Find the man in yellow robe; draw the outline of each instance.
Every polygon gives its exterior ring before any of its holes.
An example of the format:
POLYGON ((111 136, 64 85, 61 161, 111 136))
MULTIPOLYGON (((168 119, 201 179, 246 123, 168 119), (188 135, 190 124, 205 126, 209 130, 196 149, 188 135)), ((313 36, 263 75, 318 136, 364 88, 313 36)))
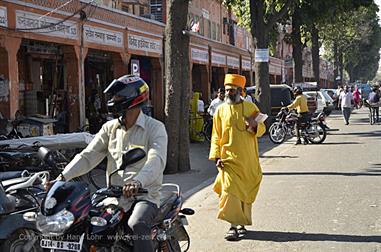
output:
POLYGON ((230 241, 237 240, 240 234, 244 234, 246 230, 244 226, 252 224, 251 213, 252 204, 255 200, 257 195, 262 177, 262 171, 259 162, 259 157, 257 137, 261 136, 265 133, 266 129, 263 122, 257 122, 254 118, 258 115, 259 110, 255 104, 250 102, 245 101, 240 97, 246 81, 245 77, 237 74, 227 74, 225 77, 225 103, 219 106, 213 118, 213 127, 209 160, 215 160, 217 168, 219 172, 216 178, 213 189, 220 197, 218 218, 228 222, 232 225, 224 238, 230 241))

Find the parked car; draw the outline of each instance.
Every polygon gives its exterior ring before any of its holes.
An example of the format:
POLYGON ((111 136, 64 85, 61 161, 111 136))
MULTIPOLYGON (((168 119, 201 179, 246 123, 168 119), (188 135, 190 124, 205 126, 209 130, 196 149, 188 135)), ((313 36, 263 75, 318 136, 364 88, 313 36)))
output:
POLYGON ((337 108, 338 98, 337 94, 336 93, 336 89, 320 89, 320 91, 325 92, 332 98, 333 102, 334 108, 337 108))
MULTIPOLYGON (((273 84, 275 85, 270 85, 271 99, 271 115, 276 116, 279 112, 281 108, 291 104, 294 98, 293 94, 292 89, 290 86, 283 84, 273 84)), ((309 109, 312 114, 316 111, 317 107, 317 103, 316 98, 307 95, 307 101, 309 109)), ((254 98, 255 89, 255 85, 251 87, 247 87, 247 94, 252 96, 254 98)))
POLYGON ((316 97, 317 101, 317 108, 316 112, 320 112, 324 111, 328 116, 331 113, 334 108, 333 99, 325 92, 318 90, 320 91, 305 91, 302 93, 310 96, 315 97, 316 97))

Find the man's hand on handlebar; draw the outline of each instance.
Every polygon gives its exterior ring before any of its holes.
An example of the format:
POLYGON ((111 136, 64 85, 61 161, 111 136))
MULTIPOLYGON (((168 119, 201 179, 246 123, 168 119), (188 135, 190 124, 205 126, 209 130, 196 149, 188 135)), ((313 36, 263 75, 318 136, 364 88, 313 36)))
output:
POLYGON ((61 174, 54 180, 51 180, 46 182, 44 185, 44 188, 47 192, 50 189, 53 184, 57 181, 66 181, 65 177, 61 174))
POLYGON ((124 185, 123 190, 123 195, 128 198, 131 197, 136 196, 138 194, 139 188, 143 187, 142 186, 140 182, 136 180, 132 180, 124 185))

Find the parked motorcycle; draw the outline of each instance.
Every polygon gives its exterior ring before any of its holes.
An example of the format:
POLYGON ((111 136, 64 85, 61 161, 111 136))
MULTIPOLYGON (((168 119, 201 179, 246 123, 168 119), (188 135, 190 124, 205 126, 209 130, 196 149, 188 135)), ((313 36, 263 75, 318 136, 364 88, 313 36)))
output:
MULTIPOLYGON (((117 201, 123 194, 122 187, 113 185, 97 190, 91 197, 88 185, 83 182, 71 182, 57 181, 52 186, 42 204, 41 211, 37 216, 36 223, 38 229, 44 237, 40 242, 41 247, 50 251, 133 251, 134 243, 134 237, 132 231, 127 224, 134 204, 140 195, 148 192, 141 188, 138 195, 131 203, 131 207, 126 210, 118 205, 117 201)), ((184 227, 187 223, 186 216, 195 213, 192 209, 181 209, 183 200, 180 194, 180 189, 178 185, 170 184, 165 184, 162 186, 174 186, 178 189, 176 193, 171 192, 166 194, 161 200, 161 206, 151 230, 151 236, 156 251, 188 251, 190 239, 184 227), (186 248, 181 248, 179 242, 185 242, 186 248)), ((124 170, 128 166, 144 158, 145 152, 141 149, 137 148, 129 151, 124 155, 121 167, 110 174, 108 181, 111 181, 111 176, 120 170, 124 170)))
POLYGON ((13 252, 25 251, 36 252, 42 251, 39 245, 37 232, 35 224, 35 219, 36 213, 45 194, 45 191, 43 185, 48 179, 49 173, 45 171, 30 175, 20 174, 16 172, 2 174, 0 185, 0 251, 13 252))
MULTIPOLYGON (((269 134, 270 140, 274 143, 279 144, 284 142, 287 137, 292 137, 296 135, 295 128, 295 124, 298 123, 298 114, 294 111, 289 111, 286 109, 281 109, 276 117, 276 121, 270 126, 269 130, 269 134)), ((301 124, 301 137, 305 139, 309 142, 313 144, 319 144, 323 142, 326 138, 325 121, 325 117, 324 113, 320 113, 317 117, 311 119, 311 120, 301 124)))

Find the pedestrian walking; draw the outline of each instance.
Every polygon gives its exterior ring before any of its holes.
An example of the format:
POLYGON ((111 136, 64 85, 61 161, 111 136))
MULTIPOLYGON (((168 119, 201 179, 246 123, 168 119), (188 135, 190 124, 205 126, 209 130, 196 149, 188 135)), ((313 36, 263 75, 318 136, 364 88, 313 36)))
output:
POLYGON ((213 117, 214 114, 218 107, 219 106, 223 103, 224 103, 225 93, 225 88, 219 88, 218 91, 217 98, 213 99, 207 111, 213 117))
POLYGON ((259 110, 255 104, 250 102, 244 101, 241 97, 241 93, 245 85, 246 81, 244 76, 236 74, 227 74, 224 81, 225 89, 225 103, 220 105, 213 118, 213 128, 209 158, 215 161, 219 172, 214 183, 213 190, 219 195, 219 204, 218 219, 226 221, 230 223, 230 227, 225 236, 225 240, 232 241, 237 240, 240 234, 244 235, 246 232, 245 225, 252 225, 251 213, 251 209, 258 192, 262 177, 262 171, 259 162, 259 158, 257 137, 262 136, 265 132, 266 128, 263 122, 257 122, 256 119, 259 114, 259 110))
POLYGON ((242 99, 248 101, 248 102, 252 102, 253 104, 253 100, 250 94, 249 96, 247 93, 247 91, 245 87, 243 90, 243 93, 241 97, 242 99))
POLYGON ((354 101, 352 93, 349 91, 349 87, 346 85, 345 87, 344 85, 344 90, 345 91, 341 92, 340 97, 342 112, 344 119, 346 125, 349 125, 349 121, 351 113, 352 108, 352 104, 354 104, 354 101))
POLYGON ((356 85, 355 90, 353 93, 354 103, 356 109, 357 109, 361 108, 361 96, 358 88, 356 85))
POLYGON ((369 95, 368 97, 368 101, 371 106, 373 121, 375 122, 379 122, 379 109, 380 95, 380 91, 378 87, 376 86, 375 85, 372 89, 372 91, 369 95))

